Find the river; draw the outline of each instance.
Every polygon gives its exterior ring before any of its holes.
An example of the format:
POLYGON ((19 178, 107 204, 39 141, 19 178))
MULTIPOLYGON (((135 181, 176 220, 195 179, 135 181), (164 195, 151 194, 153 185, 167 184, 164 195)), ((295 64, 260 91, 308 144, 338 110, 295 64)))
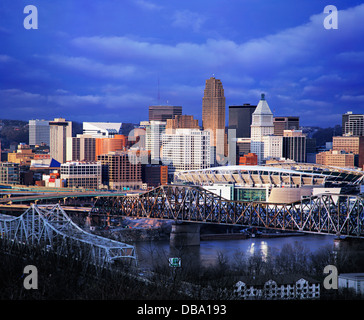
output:
POLYGON ((334 246, 334 236, 328 235, 319 235, 307 234, 302 236, 298 236, 274 238, 252 238, 236 240, 213 240, 201 241, 200 246, 193 246, 181 248, 171 248, 168 241, 154 241, 136 242, 135 245, 140 268, 148 268, 156 262, 163 261, 167 262, 169 257, 181 257, 183 262, 184 260, 190 263, 199 263, 203 266, 207 266, 215 264, 218 258, 218 255, 222 253, 225 257, 232 261, 237 252, 242 253, 243 257, 248 258, 253 255, 260 254, 263 260, 267 258, 269 254, 274 254, 280 251, 284 245, 289 243, 293 245, 296 241, 302 244, 308 251, 313 252, 325 246, 334 246))

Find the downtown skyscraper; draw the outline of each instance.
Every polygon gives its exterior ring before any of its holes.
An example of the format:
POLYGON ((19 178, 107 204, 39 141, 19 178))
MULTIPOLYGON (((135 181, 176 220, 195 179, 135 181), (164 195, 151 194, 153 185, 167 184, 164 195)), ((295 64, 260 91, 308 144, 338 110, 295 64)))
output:
POLYGON ((206 81, 206 85, 205 86, 202 107, 202 126, 204 130, 210 130, 211 140, 211 145, 217 148, 217 152, 224 153, 225 129, 225 99, 223 86, 221 80, 212 77, 206 81))
POLYGON ((274 134, 273 115, 265 98, 265 94, 261 94, 261 98, 252 116, 251 133, 251 152, 257 154, 258 160, 258 164, 261 164, 264 158, 264 136, 272 135, 274 134))

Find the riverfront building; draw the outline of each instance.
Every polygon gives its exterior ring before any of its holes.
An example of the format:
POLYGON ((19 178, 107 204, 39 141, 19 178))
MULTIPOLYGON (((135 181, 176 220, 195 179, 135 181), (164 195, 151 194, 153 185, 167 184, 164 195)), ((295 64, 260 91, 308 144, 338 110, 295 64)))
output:
POLYGON ((236 296, 244 300, 266 299, 271 300, 277 299, 281 300, 300 299, 319 299, 320 295, 320 283, 317 281, 304 276, 294 275, 286 275, 284 276, 276 276, 264 279, 261 276, 256 279, 252 277, 242 277, 242 279, 235 284, 235 291, 236 296))

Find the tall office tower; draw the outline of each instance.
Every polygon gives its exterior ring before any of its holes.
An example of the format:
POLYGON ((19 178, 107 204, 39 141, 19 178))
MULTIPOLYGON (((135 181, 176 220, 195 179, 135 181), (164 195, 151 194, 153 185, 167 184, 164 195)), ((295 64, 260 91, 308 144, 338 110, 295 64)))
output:
POLYGON ((166 133, 162 135, 162 160, 163 164, 168 165, 168 170, 170 176, 176 171, 185 170, 196 170, 205 169, 210 167, 210 132, 196 129, 176 129, 175 132, 170 134, 166 133))
POLYGON ((162 135, 165 131, 166 127, 166 122, 162 121, 141 121, 140 124, 141 127, 145 128, 145 149, 150 151, 152 163, 156 163, 155 164, 159 163, 160 157, 160 149, 162 145, 162 135))
POLYGON ((206 81, 202 105, 202 126, 204 130, 211 130, 211 146, 215 146, 220 154, 224 154, 225 144, 225 99, 223 86, 220 80, 212 77, 206 81))
POLYGON ((283 131, 286 130, 299 130, 299 117, 291 116, 287 116, 289 117, 274 117, 273 121, 274 129, 274 134, 276 135, 283 136, 283 131))
POLYGON ((96 139, 90 135, 80 134, 75 137, 67 137, 66 156, 66 161, 95 161, 96 151, 96 139))
POLYGON ((167 119, 166 124, 166 133, 172 133, 177 129, 181 128, 190 129, 200 129, 198 122, 198 119, 194 119, 192 115, 178 115, 173 118, 175 119, 167 119))
POLYGON ((251 133, 251 153, 257 154, 258 160, 258 165, 263 163, 264 156, 264 141, 263 137, 267 135, 272 135, 274 132, 273 119, 273 115, 265 98, 265 94, 261 94, 261 98, 252 116, 251 133))
POLYGON ((236 129, 236 138, 251 138, 251 133, 252 115, 255 110, 257 106, 254 106, 249 104, 245 104, 241 106, 229 106, 229 129, 236 129))
POLYGON ((47 120, 40 120, 36 119, 38 120, 29 120, 29 145, 33 146, 38 145, 42 145, 40 144, 44 143, 49 146, 50 140, 50 132, 49 121, 47 120))
POLYGON ((67 121, 63 118, 55 118, 54 121, 49 121, 50 129, 50 157, 61 163, 66 163, 66 147, 67 137, 72 137, 72 121, 67 121))
POLYGON ((301 163, 306 162, 306 135, 302 133, 302 130, 284 130, 283 137, 283 145, 282 156, 287 159, 290 159, 296 162, 301 163))
POLYGON ((91 135, 95 138, 107 138, 114 137, 114 135, 117 135, 121 133, 122 125, 122 123, 118 122, 117 123, 111 122, 83 122, 83 134, 91 135))
POLYGON ((182 106, 149 106, 149 121, 165 121, 168 119, 173 119, 177 115, 182 115, 182 106))
POLYGON ((354 114, 350 111, 345 114, 342 115, 342 134, 345 135, 360 136, 364 136, 364 114, 354 114))

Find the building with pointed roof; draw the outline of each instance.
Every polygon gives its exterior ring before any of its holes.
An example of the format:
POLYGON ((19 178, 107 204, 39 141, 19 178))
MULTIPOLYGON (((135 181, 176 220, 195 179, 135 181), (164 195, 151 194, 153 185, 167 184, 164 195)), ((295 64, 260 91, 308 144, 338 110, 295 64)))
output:
POLYGON ((273 115, 265 98, 265 94, 261 93, 261 98, 252 116, 251 133, 251 152, 257 154, 258 160, 258 164, 262 163, 264 156, 264 141, 263 137, 269 135, 274 135, 273 115))

